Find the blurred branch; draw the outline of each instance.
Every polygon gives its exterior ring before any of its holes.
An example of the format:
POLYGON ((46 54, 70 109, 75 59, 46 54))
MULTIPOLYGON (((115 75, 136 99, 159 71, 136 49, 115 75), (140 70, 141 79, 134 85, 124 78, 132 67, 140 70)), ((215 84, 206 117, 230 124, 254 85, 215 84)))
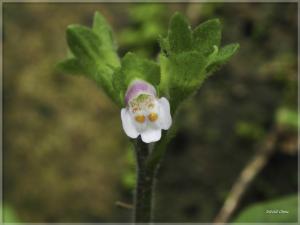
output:
POLYGON ((263 142, 261 146, 253 158, 245 167, 240 174, 240 175, 232 187, 225 202, 223 206, 216 217, 214 221, 216 223, 223 224, 227 223, 235 211, 242 197, 254 179, 262 170, 268 162, 270 157, 275 151, 275 146, 279 131, 277 127, 274 127, 266 137, 263 142))
POLYGON ((133 209, 133 205, 131 204, 126 203, 119 201, 118 200, 115 204, 116 206, 127 209, 133 209))

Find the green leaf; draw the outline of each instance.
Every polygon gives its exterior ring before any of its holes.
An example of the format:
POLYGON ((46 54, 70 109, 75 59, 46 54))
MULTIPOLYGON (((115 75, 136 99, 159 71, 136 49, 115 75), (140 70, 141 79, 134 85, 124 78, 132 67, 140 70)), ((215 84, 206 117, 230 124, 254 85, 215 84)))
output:
POLYGON ((102 54, 99 47, 101 44, 101 42, 98 36, 90 29, 86 27, 78 25, 70 25, 69 27, 68 25, 66 36, 67 34, 67 41, 70 48, 72 52, 75 56, 83 61, 96 61, 101 59, 102 58, 102 54))
POLYGON ((205 77, 204 71, 206 63, 206 58, 196 51, 192 51, 179 54, 172 57, 168 58, 162 55, 160 56, 161 70, 161 78, 160 89, 162 93, 168 96, 171 102, 171 109, 173 113, 180 103, 181 102, 194 93, 201 85, 205 77))
POLYGON ((212 57, 210 57, 207 68, 206 69, 207 74, 210 74, 220 68, 220 66, 224 64, 236 53, 239 48, 239 44, 233 43, 235 44, 230 44, 220 49, 220 50, 217 54, 212 57))
POLYGON ((93 24, 93 28, 92 28, 99 38, 101 45, 101 51, 106 53, 105 54, 106 62, 111 65, 114 66, 118 66, 120 65, 120 61, 116 51, 117 50, 117 46, 115 41, 113 37, 113 33, 111 28, 110 26, 102 15, 98 12, 96 12, 94 16, 93 24))
POLYGON ((135 79, 141 79, 146 81, 150 83, 155 86, 159 84, 160 78, 160 72, 159 65, 156 63, 152 61, 145 59, 142 58, 130 52, 126 54, 122 60, 122 72, 125 77, 125 83, 127 87, 131 81, 135 79))
POLYGON ((81 66, 79 62, 76 58, 70 58, 65 60, 64 60, 57 64, 57 68, 63 72, 68 73, 75 75, 84 75, 85 73, 84 69, 81 66))
MULTIPOLYGON (((96 81, 97 85, 102 88, 107 95, 118 105, 122 105, 120 103, 119 94, 118 90, 115 90, 113 86, 113 78, 118 68, 113 69, 106 65, 101 63, 97 63, 99 64, 91 64, 83 66, 82 64, 79 65, 84 68, 84 75, 93 80, 96 81)), ((79 61, 79 63, 82 63, 82 62, 79 61)))
POLYGON ((168 38, 165 38, 160 35, 158 40, 159 42, 160 47, 163 53, 166 55, 168 54, 169 51, 170 53, 170 48, 168 38))
POLYGON ((117 47, 115 42, 113 36, 112 30, 110 26, 102 15, 98 12, 97 11, 94 15, 93 24, 93 30, 98 36, 101 42, 101 44, 107 48, 114 49, 112 50, 117 50, 117 47))
POLYGON ((125 77, 123 73, 122 75, 121 68, 121 67, 116 70, 115 71, 112 82, 113 88, 115 90, 117 90, 117 94, 116 95, 118 103, 121 107, 123 107, 125 106, 124 97, 125 99, 125 94, 127 87, 125 83, 125 77))
POLYGON ((101 38, 92 30, 86 27, 78 25, 70 25, 67 29, 67 41, 70 48, 72 52, 82 63, 86 64, 86 66, 90 66, 91 62, 98 63, 106 64, 111 67, 115 67, 119 66, 119 59, 115 51, 107 47, 101 38))
POLYGON ((92 79, 96 81, 99 86, 103 88, 107 95, 111 97, 115 102, 119 102, 117 93, 113 88, 112 81, 113 75, 116 68, 111 65, 109 58, 107 58, 109 50, 101 49, 101 40, 95 32, 88 28, 83 26, 77 25, 70 25, 67 29, 67 41, 70 48, 73 54, 77 58, 72 60, 61 62, 60 67, 71 72, 84 72, 85 75, 92 79))
POLYGON ((213 47, 214 45, 218 47, 219 47, 221 40, 221 25, 219 20, 217 19, 212 19, 214 20, 209 20, 199 25, 193 32, 193 45, 196 50, 205 55, 209 54, 213 51, 213 47))
POLYGON ((171 19, 169 27, 168 38, 170 47, 170 51, 174 52, 175 53, 179 53, 185 51, 191 50, 192 46, 192 32, 188 23, 185 19, 179 12, 175 13, 171 19))
MULTIPOLYGON (((159 88, 160 95, 166 96, 170 101, 172 117, 176 116, 175 112, 183 101, 195 93, 201 86, 205 78, 207 78, 207 72, 211 73, 216 68, 227 61, 238 49, 237 44, 227 46, 219 50, 221 39, 221 27, 219 19, 210 20, 200 25, 192 32, 186 20, 177 12, 172 18, 170 24, 167 38, 159 37, 159 43, 162 51, 159 58, 161 73, 159 88)), ((163 133, 161 139, 154 147, 151 155, 147 161, 147 168, 153 169, 160 161, 165 152, 168 141, 175 135, 176 131, 173 124, 170 130, 163 133)))
POLYGON ((276 223, 287 223, 292 222, 296 223, 298 219, 297 220, 298 210, 298 198, 297 194, 281 198, 274 200, 267 201, 251 205, 242 211, 233 222, 238 223, 267 223, 271 222, 276 223))
POLYGON ((159 92, 160 92, 162 96, 166 96, 170 97, 169 88, 170 84, 169 84, 171 74, 170 61, 168 57, 163 54, 161 54, 159 55, 160 69, 160 75, 159 92))

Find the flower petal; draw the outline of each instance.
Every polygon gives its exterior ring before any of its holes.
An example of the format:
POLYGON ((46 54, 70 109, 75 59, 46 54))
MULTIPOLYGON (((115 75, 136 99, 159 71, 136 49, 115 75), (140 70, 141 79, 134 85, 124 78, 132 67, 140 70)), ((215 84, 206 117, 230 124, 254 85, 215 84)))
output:
POLYGON ((127 90, 125 96, 125 101, 127 105, 130 100, 136 97, 141 94, 145 94, 153 96, 156 96, 156 91, 154 87, 149 83, 145 81, 137 79, 137 80, 132 81, 127 90))
MULTIPOLYGON (((131 119, 132 123, 133 124, 135 128, 138 133, 141 133, 147 129, 147 124, 148 126, 146 119, 145 122, 142 123, 138 122, 134 119, 135 115, 130 114, 131 119)), ((142 115, 144 115, 143 113, 142 115)))
POLYGON ((125 108, 124 107, 121 111, 121 115, 122 125, 125 132, 127 136, 129 136, 131 138, 137 138, 139 134, 136 129, 134 125, 131 117, 128 110, 125 108))
POLYGON ((141 132, 141 137, 143 142, 148 143, 159 141, 161 137, 161 129, 152 129, 150 128, 146 130, 142 133, 141 132))
POLYGON ((160 121, 160 125, 162 129, 167 130, 169 129, 172 123, 172 120, 170 112, 170 106, 169 101, 165 98, 163 97, 158 100, 158 101, 160 105, 160 121))

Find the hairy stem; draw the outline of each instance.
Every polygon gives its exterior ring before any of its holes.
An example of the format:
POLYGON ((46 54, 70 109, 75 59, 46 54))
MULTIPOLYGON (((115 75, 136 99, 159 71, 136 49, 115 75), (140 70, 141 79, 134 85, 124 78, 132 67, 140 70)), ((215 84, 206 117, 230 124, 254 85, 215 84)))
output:
POLYGON ((143 143, 139 137, 134 143, 136 153, 137 169, 137 181, 134 199, 134 223, 150 223, 152 216, 152 207, 153 201, 152 203, 154 184, 154 176, 155 168, 150 170, 148 169, 146 164, 149 154, 150 148, 149 144, 143 143))

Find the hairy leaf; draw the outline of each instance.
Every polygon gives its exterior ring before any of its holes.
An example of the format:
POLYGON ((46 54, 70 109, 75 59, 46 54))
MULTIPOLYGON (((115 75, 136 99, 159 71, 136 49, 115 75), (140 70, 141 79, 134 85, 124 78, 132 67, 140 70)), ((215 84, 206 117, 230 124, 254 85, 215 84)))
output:
POLYGON ((158 40, 159 42, 160 47, 162 51, 165 55, 169 55, 168 54, 170 51, 170 47, 169 43, 168 38, 164 38, 163 36, 159 36, 158 40))
POLYGON ((190 28, 188 23, 182 15, 178 13, 175 13, 171 19, 169 28, 168 37, 171 52, 178 53, 185 51, 191 50, 192 46, 192 32, 190 28))
POLYGON ((220 50, 218 53, 209 59, 210 60, 206 69, 207 74, 209 75, 216 70, 222 65, 226 63, 237 51, 239 48, 239 44, 230 44, 220 49, 220 50))
POLYGON ((105 47, 114 50, 118 49, 114 40, 112 30, 111 28, 103 16, 98 12, 96 12, 94 16, 93 25, 93 30, 98 36, 103 46, 107 46, 105 47))
POLYGON ((73 54, 78 58, 83 60, 84 61, 96 61, 101 59, 103 52, 102 54, 99 47, 101 44, 99 37, 90 29, 86 27, 78 25, 70 25, 67 29, 66 36, 67 34, 67 41, 70 48, 73 54))
POLYGON ((189 52, 185 52, 169 58, 161 55, 160 59, 161 67, 161 77, 160 90, 164 93, 170 98, 172 111, 176 111, 175 110, 181 102, 195 92, 201 85, 205 77, 204 71, 206 63, 206 58, 204 57, 196 51, 191 51, 189 52))
POLYGON ((221 39, 221 25, 219 20, 217 19, 212 19, 214 20, 209 20, 199 25, 193 32, 193 45, 197 50, 198 51, 203 54, 206 55, 212 52, 213 51, 213 47, 214 45, 218 47, 220 45, 221 39))
POLYGON ((113 37, 113 33, 111 28, 103 16, 98 12, 96 12, 94 16, 93 25, 93 30, 97 35, 99 38, 101 44, 100 48, 103 53, 105 53, 105 61, 109 64, 113 66, 118 66, 120 65, 120 61, 116 51, 117 50, 117 46, 113 37))
POLYGON ((81 66, 79 62, 76 58, 71 58, 64 60, 57 64, 57 68, 62 71, 66 73, 69 73, 75 75, 84 75, 85 71, 84 70, 81 66))
POLYGON ((125 78, 125 84, 128 85, 134 79, 141 79, 146 81, 152 84, 153 85, 158 85, 160 81, 160 72, 159 65, 156 63, 152 61, 145 59, 142 58, 130 52, 126 54, 122 60, 122 73, 124 74, 125 78))

